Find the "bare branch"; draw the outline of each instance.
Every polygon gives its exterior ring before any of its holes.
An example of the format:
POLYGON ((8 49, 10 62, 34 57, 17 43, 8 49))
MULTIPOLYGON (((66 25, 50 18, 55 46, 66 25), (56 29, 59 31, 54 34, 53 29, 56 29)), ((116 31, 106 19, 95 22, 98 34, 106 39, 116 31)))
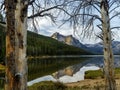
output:
POLYGON ((111 13, 112 12, 116 9, 120 7, 120 6, 117 6, 115 7, 111 10, 108 12, 111 13))
POLYGON ((110 28, 111 30, 114 29, 120 29, 119 25, 118 27, 114 27, 110 28))
POLYGON ((102 26, 101 28, 100 25, 97 25, 97 27, 101 30, 102 30, 102 26))
POLYGON ((48 8, 36 13, 36 14, 29 16, 28 19, 40 16, 40 17, 44 16, 41 14, 50 10, 55 9, 59 6, 60 6, 62 5, 57 5, 49 8, 48 8))
POLYGON ((32 5, 35 1, 36 0, 30 0, 32 1, 29 0, 28 5, 32 5))
POLYGON ((101 22, 102 22, 102 19, 97 15, 92 14, 88 14, 82 13, 84 14, 77 14, 73 16, 79 16, 77 15, 84 16, 89 16, 93 17, 97 19, 101 22))
POLYGON ((101 39, 102 41, 103 39, 103 34, 101 33, 97 33, 99 34, 95 34, 96 37, 101 39))
POLYGON ((109 20, 109 21, 113 19, 115 17, 119 15, 120 15, 120 12, 118 12, 118 13, 112 16, 109 20))
POLYGON ((111 0, 113 1, 109 2, 109 7, 112 7, 116 2, 117 1, 119 0, 111 0))
POLYGON ((93 6, 100 14, 101 12, 94 4, 93 6))

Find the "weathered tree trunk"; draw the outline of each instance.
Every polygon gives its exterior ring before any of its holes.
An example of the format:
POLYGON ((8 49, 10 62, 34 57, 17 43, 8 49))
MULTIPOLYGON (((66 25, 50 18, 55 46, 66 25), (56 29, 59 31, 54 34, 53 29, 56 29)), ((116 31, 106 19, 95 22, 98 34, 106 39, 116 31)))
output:
POLYGON ((5 86, 5 90, 27 90, 27 67, 26 50, 26 44, 27 28, 26 24, 27 22, 27 0, 5 0, 6 13, 7 21, 7 25, 6 30, 7 28, 6 35, 6 77, 5 86))
POLYGON ((106 0, 101 0, 101 12, 102 22, 103 38, 104 52, 104 66, 105 74, 106 86, 106 90, 116 90, 116 85, 114 75, 114 56, 113 55, 111 43, 112 43, 111 38, 111 32, 110 28, 109 15, 108 11, 109 9, 108 1, 106 0))

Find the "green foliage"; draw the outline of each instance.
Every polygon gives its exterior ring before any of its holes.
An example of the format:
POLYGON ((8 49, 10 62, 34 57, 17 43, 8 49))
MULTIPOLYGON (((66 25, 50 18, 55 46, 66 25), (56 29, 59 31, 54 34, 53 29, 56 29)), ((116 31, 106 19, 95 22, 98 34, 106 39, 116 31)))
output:
MULTIPOLYGON (((27 40, 27 55, 30 56, 35 56, 50 55, 76 55, 91 54, 82 49, 75 47, 67 45, 57 41, 58 40, 53 39, 49 37, 44 36, 28 31, 27 40)), ((0 28, 0 54, 1 52, 0 57, 0 62, 4 62, 2 61, 5 60, 5 31, 3 27, 1 25, 0 28)))
POLYGON ((76 55, 91 54, 82 49, 75 47, 67 45, 56 40, 52 38, 44 36, 28 31, 28 36, 27 38, 28 42, 27 40, 28 45, 27 54, 30 56, 34 56, 49 55, 76 55))
POLYGON ((4 66, 0 64, 0 90, 4 90, 3 87, 4 87, 4 83, 5 71, 5 66, 4 66))
POLYGON ((3 22, 4 18, 2 14, 0 12, 0 22, 3 22))
MULTIPOLYGON (((103 85, 95 86, 96 87, 91 87, 90 85, 76 86, 67 86, 59 82, 58 82, 44 81, 46 82, 42 82, 34 84, 33 85, 28 87, 28 90, 98 90, 103 87, 103 85)), ((103 90, 102 88, 101 90, 103 90)))
POLYGON ((115 68, 115 74, 120 74, 120 68, 115 68))
POLYGON ((115 77, 116 79, 120 79, 120 68, 115 68, 115 77))
POLYGON ((86 71, 85 74, 85 79, 92 79, 103 78, 104 76, 101 70, 88 70, 90 71, 86 71))
POLYGON ((46 82, 41 82, 33 85, 29 87, 28 86, 28 90, 66 90, 67 87, 63 84, 58 82, 54 82, 48 81, 50 82, 46 81, 48 82, 44 81, 46 82))
POLYGON ((3 27, 1 25, 0 30, 0 62, 3 63, 4 63, 5 57, 5 32, 3 27))
MULTIPOLYGON (((88 70, 90 71, 86 71, 85 74, 85 79, 91 79, 104 78, 104 74, 103 74, 102 70, 96 70, 92 71, 94 70, 88 70)), ((115 68, 115 77, 116 79, 120 79, 120 68, 115 68)))

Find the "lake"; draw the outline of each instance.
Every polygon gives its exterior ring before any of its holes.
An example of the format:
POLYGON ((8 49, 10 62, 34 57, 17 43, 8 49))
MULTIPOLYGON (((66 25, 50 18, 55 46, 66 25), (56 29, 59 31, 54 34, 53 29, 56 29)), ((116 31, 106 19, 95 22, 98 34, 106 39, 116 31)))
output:
POLYGON ((75 65, 81 63, 89 58, 85 57, 70 57, 72 56, 68 57, 70 56, 66 57, 62 56, 60 57, 56 57, 42 58, 37 58, 29 59, 28 62, 28 81, 31 80, 36 79, 34 78, 40 77, 42 76, 51 74, 61 69, 63 69, 67 67, 68 66, 75 65))
MULTIPOLYGON (((99 68, 103 67, 103 56, 99 55, 100 56, 96 55, 84 55, 80 56, 61 56, 55 57, 43 58, 39 59, 41 58, 36 59, 32 60, 34 59, 28 61, 29 65, 29 73, 28 80, 31 81, 31 83, 42 81, 52 80, 53 81, 57 80, 61 81, 65 83, 70 82, 76 82, 80 80, 81 80, 85 79, 81 76, 79 75, 81 75, 85 76, 84 75, 83 71, 91 70, 95 70, 99 68), (80 69, 83 69, 85 70, 82 70, 80 71, 80 69), (31 80, 35 79, 36 80, 32 81, 31 80), (82 75, 81 73, 82 72, 83 73, 83 74, 82 75), (54 76, 52 75, 55 74, 54 76), (90 69, 87 69, 88 68, 90 69)), ((115 58, 115 67, 120 67, 120 56, 118 55, 116 55, 115 58)), ((31 85, 30 83, 29 85, 31 85)))
MULTIPOLYGON (((34 79, 48 75, 51 75, 57 72, 57 75, 54 77, 59 78, 66 75, 67 74, 62 71, 67 70, 68 70, 68 72, 70 73, 66 73, 72 75, 78 72, 80 69, 81 68, 85 66, 92 66, 103 67, 103 57, 101 56, 91 55, 93 56, 89 55, 87 56, 81 55, 83 56, 58 56, 50 57, 38 58, 34 58, 28 59, 28 81, 34 80, 34 79), (72 73, 69 71, 70 70, 72 70, 72 73)), ((120 56, 115 56, 115 65, 116 67, 120 67, 120 56)), ((1 79, 0 81, 0 87, 4 86, 3 85, 3 81, 1 79)))

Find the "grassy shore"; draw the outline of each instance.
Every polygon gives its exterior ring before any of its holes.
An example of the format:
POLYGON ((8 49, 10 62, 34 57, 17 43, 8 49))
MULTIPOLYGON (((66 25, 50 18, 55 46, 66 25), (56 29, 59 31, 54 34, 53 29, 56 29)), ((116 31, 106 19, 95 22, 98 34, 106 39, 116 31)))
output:
POLYGON ((0 77, 4 77, 5 73, 5 66, 1 64, 0 65, 0 77))
MULTIPOLYGON (((90 71, 85 72, 85 80, 73 83, 69 83, 65 85, 68 87, 78 87, 81 88, 77 90, 105 90, 105 82, 103 72, 100 70, 93 70, 95 71, 90 70, 90 71)), ((118 89, 116 90, 119 90, 120 88, 120 68, 116 68, 115 70, 115 74, 116 84, 118 89)))
POLYGON ((0 70, 5 70, 5 66, 1 64, 0 65, 0 70))
MULTIPOLYGON (((28 87, 28 90, 105 90, 105 80, 103 79, 86 79, 84 80, 79 82, 71 83, 63 84, 58 82, 54 82, 48 81, 37 83, 33 85, 28 87)), ((120 89, 120 79, 116 79, 117 89, 118 90, 120 89)))
MULTIPOLYGON (((105 83, 104 76, 101 70, 97 70, 93 71, 87 71, 85 74, 85 80, 79 81, 80 82, 70 83, 64 84, 57 82, 56 83, 54 82, 49 81, 43 82, 38 83, 33 85, 29 87, 28 86, 28 90, 105 90, 105 83)), ((116 82, 118 90, 120 89, 120 68, 116 68, 115 70, 115 74, 116 82)))

